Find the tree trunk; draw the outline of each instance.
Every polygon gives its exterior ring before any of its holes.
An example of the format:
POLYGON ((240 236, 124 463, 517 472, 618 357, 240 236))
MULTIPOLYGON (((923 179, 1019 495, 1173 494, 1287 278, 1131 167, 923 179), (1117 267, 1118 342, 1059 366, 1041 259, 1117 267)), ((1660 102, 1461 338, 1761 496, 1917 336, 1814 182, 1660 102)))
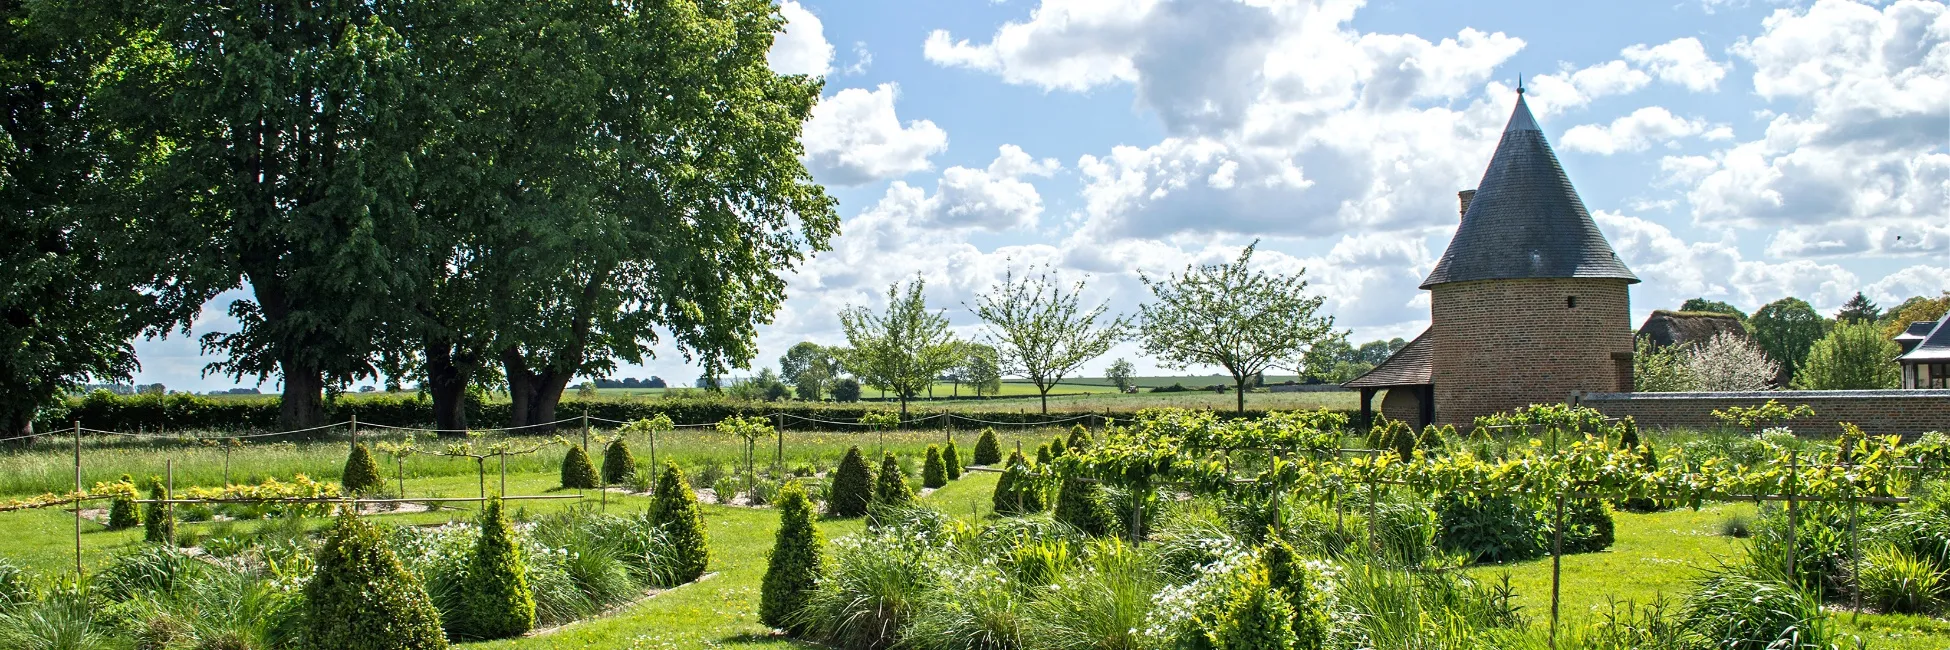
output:
POLYGON ((502 355, 511 398, 510 427, 525 427, 518 432, 524 434, 551 432, 555 427, 530 426, 554 421, 557 407, 568 382, 574 374, 549 368, 537 371, 529 368, 526 360, 515 347, 509 347, 502 355))
POLYGON ((282 378, 282 391, 280 401, 279 426, 287 431, 313 427, 322 424, 325 416, 322 395, 324 383, 321 369, 288 357, 279 361, 282 378))
POLYGON ((436 429, 444 430, 440 435, 463 435, 468 427, 466 393, 469 381, 479 364, 478 356, 468 351, 456 351, 455 346, 445 341, 428 340, 425 349, 428 392, 432 399, 436 429))
POLYGON ((1235 376, 1237 408, 1237 413, 1244 414, 1244 397, 1247 381, 1249 381, 1250 375, 1243 377, 1235 376))
POLYGON ((1038 385, 1041 404, 1041 413, 1046 416, 1048 414, 1047 401, 1047 393, 1049 388, 1039 383, 1038 385))
POLYGON ((35 409, 31 408, 23 409, 9 409, 0 413, 0 445, 9 448, 23 448, 32 445, 34 430, 32 421, 35 409))

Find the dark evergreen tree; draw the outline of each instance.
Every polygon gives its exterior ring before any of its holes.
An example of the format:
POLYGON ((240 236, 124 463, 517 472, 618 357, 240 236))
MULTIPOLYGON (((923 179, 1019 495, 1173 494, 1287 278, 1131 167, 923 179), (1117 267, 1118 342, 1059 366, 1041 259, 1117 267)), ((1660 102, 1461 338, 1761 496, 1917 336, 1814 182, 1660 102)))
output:
POLYGON ((500 498, 492 498, 482 511, 479 522, 479 535, 466 572, 466 587, 461 598, 463 605, 457 613, 459 620, 449 622, 448 628, 465 637, 476 639, 499 639, 519 636, 531 630, 536 622, 536 605, 530 587, 520 545, 514 539, 513 530, 500 498))
POLYGON ((636 461, 627 443, 619 437, 605 448, 605 456, 602 468, 602 474, 605 485, 627 484, 634 476, 636 471, 636 461))
POLYGON ((561 466, 560 475, 562 489, 592 489, 597 487, 597 473, 587 453, 579 445, 572 445, 567 452, 561 466))
POLYGON ((889 452, 884 454, 882 465, 878 474, 874 494, 874 502, 881 505, 894 506, 906 505, 912 501, 913 496, 894 454, 889 452))
POLYGON ((1881 319, 1882 313, 1877 305, 1862 293, 1858 291, 1852 298, 1845 302, 1837 315, 1837 320, 1849 323, 1873 323, 1881 319))
POLYGON ((1634 417, 1626 416, 1621 422, 1621 433, 1619 443, 1621 449, 1633 449, 1637 448, 1640 442, 1634 417))
POLYGON ((800 614, 815 588, 823 570, 823 537, 814 524, 812 506, 802 485, 791 481, 781 490, 778 508, 781 520, 762 583, 759 616, 761 623, 771 627, 785 629, 796 634, 803 634, 808 626, 800 614))
POLYGON ((363 443, 354 446, 350 452, 342 473, 341 484, 348 494, 362 494, 377 490, 384 486, 384 479, 369 447, 363 443))
POLYGON ((695 580, 704 574, 708 566, 710 557, 705 528, 696 496, 681 470, 673 463, 666 461, 665 468, 658 481, 650 512, 652 525, 662 528, 669 537, 673 562, 672 571, 674 580, 680 584, 695 580))
POLYGON ((404 568, 379 532, 349 513, 341 516, 321 546, 312 578, 306 583, 300 622, 303 647, 313 650, 428 650, 448 647, 438 612, 416 576, 404 568))
POLYGON ((983 428, 975 449, 972 464, 976 466, 993 466, 1002 460, 1001 451, 994 428, 983 428))
POLYGON ((927 449, 923 472, 923 488, 939 488, 945 486, 948 480, 945 464, 939 448, 931 444, 927 449))
POLYGON ((947 479, 952 480, 957 480, 961 477, 963 468, 956 444, 951 440, 946 445, 943 451, 943 457, 947 479))
POLYGON ((828 492, 827 513, 837 517, 856 517, 865 515, 874 495, 875 479, 873 470, 867 464, 859 447, 853 445, 847 452, 833 473, 832 485, 828 492))

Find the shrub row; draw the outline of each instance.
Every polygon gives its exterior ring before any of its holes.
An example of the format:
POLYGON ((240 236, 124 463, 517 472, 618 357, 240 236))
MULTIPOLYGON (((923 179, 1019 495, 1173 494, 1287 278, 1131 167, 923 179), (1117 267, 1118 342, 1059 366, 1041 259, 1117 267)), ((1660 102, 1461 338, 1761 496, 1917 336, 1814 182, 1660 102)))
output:
MULTIPOLYGON (((219 399, 185 394, 122 396, 101 391, 68 401, 61 407, 44 410, 36 422, 37 430, 59 430, 78 420, 87 428, 132 432, 199 430, 276 430, 280 402, 275 396, 257 399, 219 399)), ((884 412, 892 408, 884 405, 790 402, 746 402, 720 398, 668 398, 662 399, 564 400, 558 408, 558 417, 569 418, 588 413, 591 417, 624 421, 667 415, 676 424, 711 424, 733 416, 753 417, 779 413, 803 418, 852 423, 868 412, 884 412)), ((428 426, 434 421, 431 399, 410 395, 344 397, 326 405, 327 419, 339 422, 356 416, 359 421, 394 426, 428 426)), ((493 401, 470 401, 468 411, 470 425, 484 428, 503 427, 509 423, 510 403, 493 401)), ((1032 424, 1073 416, 1019 411, 974 411, 957 413, 974 419, 1015 424, 1032 424)), ((977 429, 983 425, 953 419, 928 421, 927 427, 949 426, 960 429, 977 429)), ((787 420, 787 427, 801 430, 842 426, 787 420)), ((1263 411, 1248 411, 1244 414, 1222 413, 1221 417, 1262 417, 1263 411)))

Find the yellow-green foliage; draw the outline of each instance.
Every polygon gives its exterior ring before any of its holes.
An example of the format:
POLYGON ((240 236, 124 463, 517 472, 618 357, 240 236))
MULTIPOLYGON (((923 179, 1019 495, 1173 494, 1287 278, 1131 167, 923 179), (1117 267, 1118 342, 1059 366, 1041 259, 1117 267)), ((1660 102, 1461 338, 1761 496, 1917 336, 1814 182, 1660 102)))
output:
POLYGON ((894 454, 890 452, 884 454, 883 462, 876 481, 874 497, 874 503, 886 505, 906 505, 912 501, 913 496, 894 454))
POLYGON ((1326 645, 1329 633, 1328 597, 1314 586, 1315 577, 1294 549, 1278 536, 1269 535, 1266 547, 1262 550, 1261 559, 1267 570, 1268 583, 1282 592, 1292 613, 1291 628, 1295 638, 1294 650, 1319 650, 1326 645))
POLYGON ((865 515, 874 495, 875 487, 874 472, 867 464, 860 449, 856 446, 849 448, 833 474, 832 485, 828 492, 827 501, 828 514, 838 517, 856 517, 865 515))
POLYGON ((961 477, 963 469, 956 444, 951 440, 946 445, 942 453, 945 466, 946 477, 950 480, 957 480, 961 477))
POLYGON ((665 468, 658 481, 650 512, 652 524, 661 528, 669 538, 671 557, 671 572, 675 581, 681 583, 693 581, 704 574, 709 562, 709 552, 705 529, 697 499, 682 471, 673 463, 666 462, 665 468))
POLYGON ((319 552, 315 572, 304 588, 305 608, 301 616, 303 647, 312 650, 419 650, 447 648, 438 613, 418 579, 401 564, 378 531, 351 514, 342 515, 327 536, 319 552))
POLYGON ((1000 446, 993 427, 983 429, 974 451, 972 464, 978 466, 990 466, 1002 461, 1000 446))
POLYGON ((606 485, 626 484, 632 479, 635 473, 636 461, 627 443, 620 437, 606 446, 602 472, 603 480, 606 485))
POLYGON ((1177 646, 1179 650, 1294 650, 1299 646, 1292 625, 1293 611, 1283 590, 1272 585, 1266 567, 1258 563, 1250 563, 1222 579, 1208 599, 1196 606, 1192 628, 1180 636, 1177 646))
POLYGON ((349 455, 342 473, 340 484, 350 493, 357 494, 366 493, 383 487, 384 479, 369 447, 362 443, 354 446, 349 455))
POLYGON ((933 445, 927 447, 923 471, 923 488, 939 488, 945 486, 949 479, 944 461, 939 448, 933 445))
POLYGON ((1076 424, 1071 428, 1066 446, 1067 450, 1080 452, 1088 449, 1093 440, 1091 435, 1086 427, 1081 424, 1076 424))
POLYGON ((124 530, 133 528, 141 523, 136 501, 137 491, 131 476, 124 474, 117 483, 98 485, 96 491, 100 493, 108 493, 113 495, 109 508, 107 526, 108 530, 124 530))
POLYGON ((815 588, 823 569, 823 537, 814 524, 812 506, 802 485, 791 481, 782 489, 778 506, 781 522, 762 582, 759 612, 760 621, 766 625, 802 633, 805 622, 798 615, 815 588))
POLYGON ((596 471, 587 453, 579 446, 570 446, 561 467, 561 486, 566 489, 592 489, 597 487, 597 476, 596 471))
POLYGON ((512 527, 505 514, 502 500, 494 497, 483 510, 479 522, 479 536, 467 566, 466 585, 459 621, 450 626, 458 633, 471 638, 494 639, 519 636, 531 630, 536 622, 536 605, 531 592, 521 548, 514 540, 512 527))

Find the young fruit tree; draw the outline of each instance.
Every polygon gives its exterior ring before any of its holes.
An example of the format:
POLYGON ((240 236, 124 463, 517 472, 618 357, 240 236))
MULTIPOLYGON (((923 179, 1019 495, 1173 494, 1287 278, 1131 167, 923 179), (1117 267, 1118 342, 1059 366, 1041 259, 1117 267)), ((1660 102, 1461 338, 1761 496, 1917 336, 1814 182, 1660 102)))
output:
POLYGON ((1722 332, 1707 341, 1687 350, 1684 357, 1685 373, 1692 380, 1691 390, 1737 392, 1767 390, 1780 372, 1780 365, 1771 359, 1748 337, 1730 332, 1722 332))
POLYGON ((1105 376, 1120 392, 1128 392, 1134 384, 1133 376, 1135 372, 1135 366, 1124 358, 1118 358, 1106 369, 1105 376))
POLYGON ((988 340, 999 350, 1002 372, 1027 377, 1038 390, 1042 412, 1048 414, 1047 394, 1064 377, 1073 373, 1083 364, 1103 354, 1126 335, 1131 323, 1122 316, 1106 317, 1107 305, 1102 304, 1087 310, 1080 307, 1081 281, 1066 290, 1045 272, 1019 277, 1011 270, 1000 284, 978 298, 973 310, 988 324, 988 340))
POLYGON ((1330 335, 1333 317, 1317 315, 1324 299, 1303 294, 1307 284, 1304 268, 1289 274, 1252 270, 1249 265, 1257 244, 1245 248, 1233 263, 1193 266, 1159 281, 1143 275, 1141 279, 1153 291, 1155 302, 1141 306, 1140 334, 1143 350, 1168 367, 1183 369, 1197 364, 1223 367, 1234 379, 1238 411, 1244 411, 1247 382, 1276 362, 1297 357, 1316 341, 1330 335))
POLYGON ((853 374, 868 384, 893 392, 900 401, 902 421, 907 419, 908 401, 929 388, 937 376, 957 362, 954 353, 958 347, 948 328, 947 318, 938 311, 929 312, 923 293, 925 281, 918 277, 903 288, 899 283, 889 286, 887 310, 879 315, 862 306, 851 306, 840 313, 841 324, 851 348, 843 357, 842 364, 853 374))

